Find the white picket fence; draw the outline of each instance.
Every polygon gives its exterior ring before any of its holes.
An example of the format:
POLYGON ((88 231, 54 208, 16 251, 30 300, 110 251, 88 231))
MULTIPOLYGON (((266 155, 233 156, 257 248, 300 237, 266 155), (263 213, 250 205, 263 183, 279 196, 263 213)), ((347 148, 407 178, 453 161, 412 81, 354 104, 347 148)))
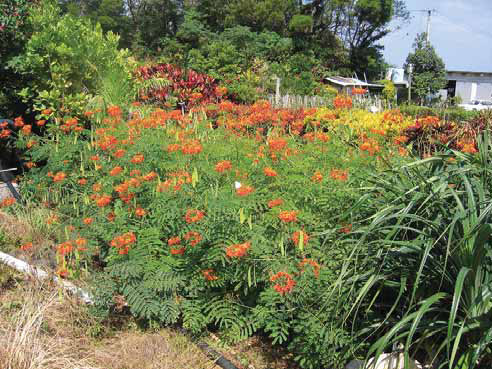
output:
POLYGON ((267 99, 274 108, 286 108, 290 109, 307 108, 314 108, 326 106, 330 105, 331 99, 319 96, 310 96, 290 95, 288 94, 284 95, 280 95, 270 94, 267 99))
MULTIPOLYGON (((268 94, 268 100, 273 108, 297 109, 304 108, 314 108, 332 106, 332 100, 333 99, 319 96, 311 96, 289 95, 290 94, 282 95, 268 94)), ((353 96, 353 103, 354 107, 371 111, 380 111, 393 108, 392 104, 385 101, 376 95, 369 95, 365 96, 353 96)))

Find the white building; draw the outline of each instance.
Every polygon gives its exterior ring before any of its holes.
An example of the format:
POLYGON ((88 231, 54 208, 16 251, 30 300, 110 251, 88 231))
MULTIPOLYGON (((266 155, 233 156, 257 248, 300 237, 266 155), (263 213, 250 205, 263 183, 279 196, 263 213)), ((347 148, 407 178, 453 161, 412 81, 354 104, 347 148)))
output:
POLYGON ((456 71, 447 71, 447 77, 448 83, 447 88, 447 97, 453 97, 457 96, 461 97, 463 103, 468 103, 472 100, 485 100, 492 101, 492 72, 478 72, 456 71))

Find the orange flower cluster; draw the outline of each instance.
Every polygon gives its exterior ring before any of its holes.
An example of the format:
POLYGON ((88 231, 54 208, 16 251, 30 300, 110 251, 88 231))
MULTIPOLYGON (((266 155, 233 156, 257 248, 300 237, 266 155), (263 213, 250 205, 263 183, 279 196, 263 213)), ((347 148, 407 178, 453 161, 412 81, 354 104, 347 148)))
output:
POLYGON ((67 241, 63 243, 62 243, 57 246, 57 253, 62 256, 63 256, 72 252, 73 250, 73 245, 71 241, 67 241))
POLYGON ((194 247, 201 242, 203 238, 202 237, 200 233, 193 231, 189 231, 184 235, 184 239, 189 242, 192 247, 194 247))
POLYGON ((200 141, 195 139, 188 142, 182 145, 181 150, 182 153, 188 155, 192 155, 199 154, 202 150, 203 148, 200 142, 200 141))
POLYGON ((269 167, 265 167, 263 170, 263 171, 266 176, 273 177, 277 176, 277 172, 273 169, 269 167))
POLYGON ((359 146, 360 150, 362 151, 366 151, 368 152, 370 156, 372 156, 376 153, 380 151, 381 149, 378 143, 374 140, 368 139, 364 139, 362 143, 359 146))
POLYGON ((185 221, 189 224, 197 222, 201 220, 205 215, 205 213, 199 210, 195 209, 188 209, 186 212, 185 217, 185 221))
POLYGON ((230 161, 226 160, 222 161, 221 161, 216 164, 215 169, 218 173, 222 173, 232 168, 232 165, 230 161))
POLYGON ((301 230, 302 231, 297 230, 299 231, 294 232, 291 238, 296 246, 298 246, 300 241, 300 237, 302 233, 303 239, 303 244, 305 245, 309 242, 310 236, 305 232, 301 230))
POLYGON ((135 164, 139 164, 143 162, 144 160, 144 155, 142 154, 137 154, 133 156, 131 160, 131 163, 135 164))
POLYGON ((164 192, 168 190, 172 187, 176 191, 181 190, 183 184, 188 183, 192 183, 192 176, 188 172, 184 171, 179 171, 175 172, 168 173, 169 178, 165 181, 161 183, 157 186, 157 192, 164 192))
POLYGON ((299 264, 299 269, 301 269, 301 274, 303 271, 305 270, 303 270, 306 265, 310 265, 313 269, 313 272, 316 278, 320 277, 319 276, 320 269, 320 265, 312 259, 304 258, 299 264))
POLYGON ((333 102, 336 109, 348 109, 352 108, 352 99, 348 96, 347 96, 340 95, 336 96, 333 102))
POLYGON ((242 186, 236 190, 236 194, 239 196, 246 196, 254 192, 254 188, 250 186, 242 186))
POLYGON ((26 251, 32 249, 33 247, 33 243, 31 242, 27 242, 29 243, 26 243, 20 246, 20 248, 22 251, 26 251))
POLYGON ((335 180, 343 181, 347 181, 348 177, 348 172, 347 170, 333 169, 330 172, 330 177, 335 180))
POLYGON ((280 138, 272 138, 267 141, 270 151, 274 152, 278 152, 284 149, 287 145, 287 141, 283 138, 279 137, 280 138))
POLYGON ((109 172, 110 176, 116 176, 120 174, 123 170, 124 169, 120 166, 117 166, 115 167, 109 172))
POLYGON ((106 206, 110 204, 112 199, 112 197, 108 195, 103 195, 99 196, 95 196, 95 201, 97 206, 101 208, 106 206))
POLYGON ((323 178, 323 176, 321 172, 320 171, 316 171, 312 177, 311 178, 312 181, 315 182, 319 183, 322 182, 323 178))
POLYGON ((185 253, 186 249, 186 247, 182 247, 178 248, 172 247, 175 246, 181 246, 181 238, 178 236, 174 237, 173 237, 168 240, 168 244, 171 248, 170 251, 171 255, 182 255, 185 253))
POLYGON ((250 248, 251 246, 251 242, 244 242, 246 243, 232 245, 226 248, 226 256, 230 258, 240 258, 244 256, 250 248))
POLYGON ((66 177, 66 174, 63 172, 57 172, 52 178, 54 183, 59 182, 63 181, 66 177))
POLYGON ((281 199, 275 199, 268 202, 268 207, 271 208, 282 205, 283 204, 283 200, 281 199))
POLYGON ((417 119, 417 123, 415 124, 425 127, 435 126, 439 125, 440 120, 439 117, 433 116, 428 116, 421 118, 417 119))
POLYGON ((352 88, 352 95, 363 95, 367 93, 369 91, 363 88, 352 88))
POLYGON ((215 275, 215 270, 213 269, 206 269, 201 271, 204 277, 207 281, 211 281, 218 280, 218 276, 215 275))
POLYGON ((296 222, 297 221, 297 217, 298 211, 281 211, 278 216, 280 220, 286 223, 292 222, 296 222))
POLYGON ((12 205, 16 202, 16 199, 12 197, 10 197, 3 199, 0 203, 0 208, 3 207, 8 207, 12 205))
POLYGON ((280 295, 284 295, 292 291, 296 284, 296 282, 292 277, 291 275, 285 272, 278 272, 270 278, 271 283, 272 282, 277 282, 273 287, 280 295))
POLYGON ((117 248, 120 255, 128 254, 131 245, 135 243, 136 241, 136 237, 134 233, 132 232, 128 232, 124 234, 116 237, 111 241, 110 245, 113 247, 117 248))
POLYGON ((83 127, 79 126, 76 118, 70 118, 66 120, 64 124, 60 126, 60 128, 64 133, 68 133, 73 130, 74 131, 79 132, 83 130, 83 127))

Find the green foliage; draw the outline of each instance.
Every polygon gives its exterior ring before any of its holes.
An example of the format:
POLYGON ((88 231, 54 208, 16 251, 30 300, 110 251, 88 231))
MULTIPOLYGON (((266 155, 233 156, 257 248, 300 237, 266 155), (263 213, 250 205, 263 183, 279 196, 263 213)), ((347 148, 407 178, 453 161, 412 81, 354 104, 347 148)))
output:
POLYGON ((397 93, 396 87, 395 87, 394 83, 390 80, 382 80, 377 82, 384 85, 384 87, 382 91, 382 95, 387 102, 396 103, 397 93))
POLYGON ((311 16, 301 15, 296 15, 290 20, 289 25, 289 31, 294 33, 301 34, 310 32, 313 26, 313 19, 311 16))
POLYGON ((25 46, 23 53, 10 60, 9 66, 18 72, 31 77, 30 83, 20 92, 25 102, 33 102, 37 111, 49 107, 67 111, 73 108, 79 112, 87 101, 89 94, 94 94, 100 86, 102 75, 112 69, 120 69, 125 67, 125 53, 117 50, 118 36, 111 33, 104 35, 100 27, 91 25, 89 21, 69 15, 61 15, 57 6, 50 1, 45 1, 41 6, 32 11, 30 18, 34 31, 25 46))
POLYGON ((474 111, 467 111, 463 109, 458 107, 443 108, 434 108, 416 105, 401 105, 399 108, 402 113, 416 118, 428 116, 436 116, 442 119, 447 121, 462 122, 468 121, 478 116, 480 112, 474 111))
POLYGON ((437 54, 434 48, 430 43, 426 41, 426 33, 418 34, 414 43, 414 51, 409 54, 406 59, 405 68, 410 64, 413 64, 412 90, 421 102, 425 99, 426 96, 435 94, 446 85, 446 69, 443 61, 437 54))
POLYGON ((371 325, 375 330, 364 329, 361 333, 375 337, 367 356, 377 356, 397 343, 403 344, 406 361, 410 355, 449 368, 475 368, 488 366, 491 359, 490 338, 492 334, 491 311, 492 307, 490 266, 492 253, 490 240, 492 216, 491 179, 490 165, 492 149, 487 131, 479 143, 479 155, 471 155, 451 151, 395 169, 386 175, 371 178, 368 190, 367 205, 374 210, 365 228, 360 230, 360 238, 348 265, 362 262, 367 251, 373 250, 381 264, 366 268, 365 273, 347 273, 340 279, 346 282, 358 280, 364 287, 356 290, 359 302, 353 306, 353 311, 373 310, 378 313, 371 325))
POLYGON ((31 0, 5 0, 0 3, 0 117, 10 117, 19 115, 25 108, 16 95, 15 91, 21 88, 22 84, 26 82, 26 76, 22 76, 11 69, 7 65, 10 59, 20 54, 28 37, 31 30, 31 26, 28 18, 31 10, 36 6, 36 2, 31 0))

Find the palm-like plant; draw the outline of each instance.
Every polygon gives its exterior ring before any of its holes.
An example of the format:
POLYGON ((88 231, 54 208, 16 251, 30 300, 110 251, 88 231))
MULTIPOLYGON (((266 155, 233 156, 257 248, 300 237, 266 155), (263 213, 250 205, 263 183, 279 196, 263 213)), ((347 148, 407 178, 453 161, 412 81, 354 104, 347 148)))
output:
POLYGON ((491 348, 492 334, 492 166, 492 147, 489 137, 486 133, 479 141, 479 152, 475 156, 452 151, 392 170, 389 175, 376 177, 371 182, 367 203, 373 214, 358 233, 357 246, 343 271, 339 282, 353 283, 356 301, 351 312, 360 323, 361 311, 370 312, 372 324, 359 333, 369 335, 372 345, 367 356, 377 356, 397 343, 404 345, 405 364, 408 368, 410 355, 418 357, 438 368, 475 368, 490 367, 492 356, 491 348), (378 261, 370 265, 361 263, 369 253, 378 261))

